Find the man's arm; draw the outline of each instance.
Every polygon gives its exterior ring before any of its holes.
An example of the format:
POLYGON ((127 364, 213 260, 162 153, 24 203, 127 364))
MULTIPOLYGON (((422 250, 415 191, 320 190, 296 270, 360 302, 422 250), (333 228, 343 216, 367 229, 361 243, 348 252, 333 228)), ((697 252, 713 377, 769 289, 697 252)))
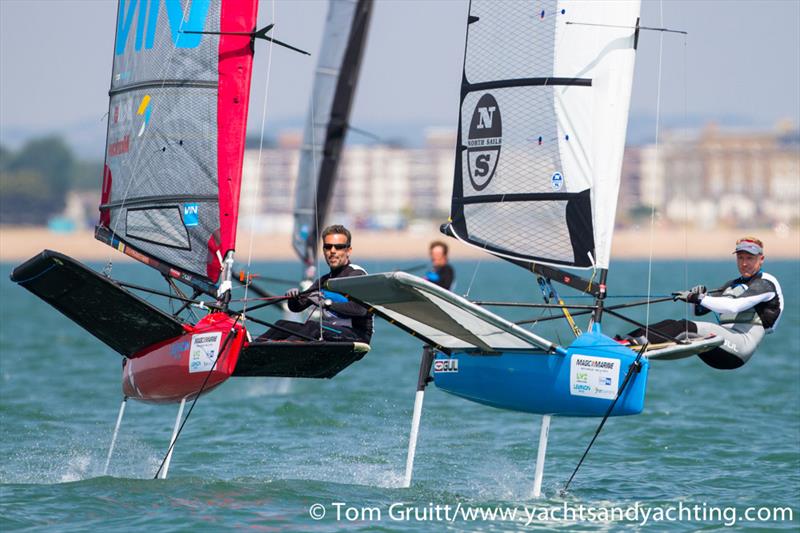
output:
POLYGON ((303 311, 313 304, 304 296, 298 296, 297 298, 289 299, 288 302, 288 308, 291 312, 295 312, 295 313, 303 311))
MULTIPOLYGON (((366 307, 354 302, 348 301, 344 295, 327 290, 325 290, 322 295, 332 302, 326 307, 338 315, 348 317, 364 317, 368 315, 368 311, 366 307)), ((366 271, 359 268, 350 268, 352 269, 341 277, 350 277, 367 275, 366 271)))
POLYGON ((702 316, 711 312, 711 310, 709 309, 704 308, 700 303, 694 305, 694 315, 697 316, 702 316))
POLYGON ((754 307, 760 303, 768 301, 775 297, 775 292, 770 291, 749 296, 744 295, 738 298, 724 297, 704 296, 698 305, 706 309, 719 313, 731 313, 736 314, 754 307))

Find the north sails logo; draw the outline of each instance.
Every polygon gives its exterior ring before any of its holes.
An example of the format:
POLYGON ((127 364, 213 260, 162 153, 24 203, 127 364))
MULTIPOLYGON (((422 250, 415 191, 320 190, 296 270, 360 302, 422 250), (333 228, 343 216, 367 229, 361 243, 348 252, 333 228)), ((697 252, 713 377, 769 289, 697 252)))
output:
POLYGON ((467 142, 468 170, 473 188, 477 191, 482 190, 487 187, 494 175, 497 166, 502 140, 502 126, 500 110, 496 100, 491 94, 486 93, 479 99, 471 119, 467 142))

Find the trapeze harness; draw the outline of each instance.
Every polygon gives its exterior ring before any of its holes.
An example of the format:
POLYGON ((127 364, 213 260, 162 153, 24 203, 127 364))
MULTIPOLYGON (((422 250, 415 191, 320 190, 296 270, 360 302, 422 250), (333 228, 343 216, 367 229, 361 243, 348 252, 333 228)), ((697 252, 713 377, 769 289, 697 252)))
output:
POLYGON ((774 331, 780 319, 784 305, 780 284, 775 277, 766 273, 760 272, 749 278, 737 278, 726 283, 720 296, 703 296, 700 302, 695 307, 695 315, 700 316, 712 311, 718 314, 719 324, 695 321, 698 335, 705 336, 712 334, 723 337, 724 345, 699 355, 702 360, 714 368, 729 369, 740 367, 748 361, 765 335, 774 331))

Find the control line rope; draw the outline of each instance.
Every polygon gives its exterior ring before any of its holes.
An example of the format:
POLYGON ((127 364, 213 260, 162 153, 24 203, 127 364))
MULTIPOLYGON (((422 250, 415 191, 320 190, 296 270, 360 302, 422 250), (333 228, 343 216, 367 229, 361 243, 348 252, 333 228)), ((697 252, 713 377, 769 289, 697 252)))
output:
POLYGON ((205 388, 212 373, 217 366, 225 357, 225 350, 231 340, 237 336, 238 332, 236 326, 241 316, 240 314, 235 320, 228 335, 223 343, 216 359, 206 374, 205 378, 179 428, 166 453, 153 479, 157 479, 165 464, 193 410, 198 400, 205 388))
MULTIPOLYGON (((262 111, 259 142, 259 147, 256 170, 256 180, 253 197, 258 199, 260 192, 261 172, 262 168, 261 166, 268 101, 272 62, 272 55, 274 47, 273 41, 270 41, 266 74, 265 91, 262 106, 262 111)), ((258 202, 251 202, 250 239, 248 249, 248 255, 245 281, 244 306, 242 312, 243 316, 247 310, 247 297, 251 281, 250 277, 252 260, 255 224, 258 202)), ((273 23, 276 19, 276 13, 275 2, 272 3, 272 15, 273 23)), ((273 31, 273 37, 277 33, 273 31)))
POLYGON ((574 478, 600 433, 617 402, 625 390, 634 372, 640 368, 640 361, 648 346, 646 342, 639 350, 635 359, 629 367, 625 377, 617 392, 616 396, 608 408, 595 433, 570 477, 561 491, 562 495, 566 493, 570 484, 574 478))

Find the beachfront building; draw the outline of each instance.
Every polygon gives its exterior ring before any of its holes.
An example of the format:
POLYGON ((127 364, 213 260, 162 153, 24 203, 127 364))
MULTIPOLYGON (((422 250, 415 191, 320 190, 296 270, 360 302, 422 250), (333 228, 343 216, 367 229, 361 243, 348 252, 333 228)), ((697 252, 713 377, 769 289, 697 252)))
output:
MULTIPOLYGON (((455 131, 448 129, 431 129, 426 134, 426 142, 422 147, 410 148, 393 145, 348 145, 344 150, 331 206, 331 220, 351 225, 356 228, 397 229, 416 219, 445 221, 449 212, 452 183, 455 131)), ((252 227, 257 232, 290 233, 293 223, 294 190, 299 164, 301 133, 292 131, 282 133, 274 145, 267 146, 259 153, 258 145, 249 146, 245 152, 240 210, 240 227, 248 229, 252 227)))
MULTIPOLYGON (((783 125, 774 131, 723 130, 712 125, 698 131, 673 131, 664 133, 660 144, 626 147, 623 162, 617 220, 620 225, 637 224, 637 218, 649 217, 651 207, 655 207, 658 219, 668 224, 687 224, 702 228, 711 228, 720 224, 730 226, 761 224, 796 225, 800 220, 800 134, 789 125, 783 125)), ((451 128, 428 129, 422 147, 407 147, 395 144, 348 145, 344 151, 331 207, 331 219, 357 228, 392 229, 401 228, 415 220, 442 222, 448 217, 453 176, 455 133, 451 128)), ((293 225, 292 212, 302 136, 298 130, 281 133, 275 143, 265 146, 259 157, 258 144, 249 145, 245 153, 239 224, 258 232, 289 233, 293 225)))
POLYGON ((710 125, 699 132, 676 131, 665 133, 659 145, 648 145, 641 148, 639 154, 639 194, 641 205, 654 208, 670 222, 685 223, 706 228, 721 224, 729 226, 750 225, 756 220, 766 224, 797 224, 800 220, 800 134, 789 124, 782 124, 773 131, 726 130, 710 125))

